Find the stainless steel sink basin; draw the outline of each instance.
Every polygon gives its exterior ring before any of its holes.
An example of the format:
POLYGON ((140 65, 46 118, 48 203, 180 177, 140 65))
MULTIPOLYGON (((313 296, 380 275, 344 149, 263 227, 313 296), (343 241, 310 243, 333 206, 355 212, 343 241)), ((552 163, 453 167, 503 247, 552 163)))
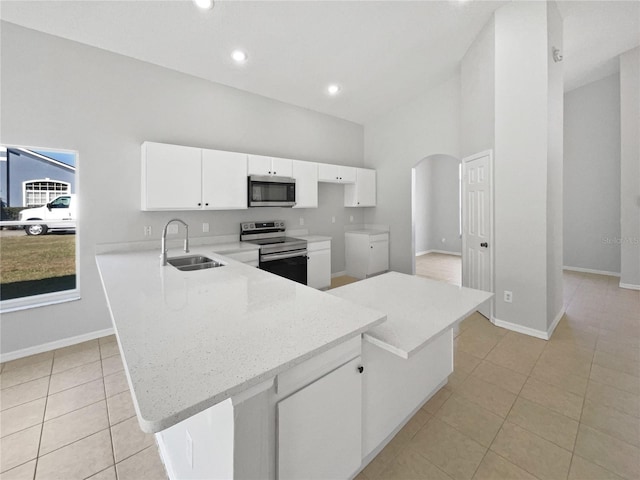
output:
POLYGON ((179 270, 184 271, 189 271, 220 267, 225 265, 225 264, 201 255, 187 255, 167 259, 167 262, 179 270))

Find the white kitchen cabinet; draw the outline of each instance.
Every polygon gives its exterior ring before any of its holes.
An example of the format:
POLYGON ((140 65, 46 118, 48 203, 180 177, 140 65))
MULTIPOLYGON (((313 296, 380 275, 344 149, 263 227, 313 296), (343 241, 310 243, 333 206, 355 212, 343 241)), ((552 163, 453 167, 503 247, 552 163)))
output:
POLYGON ((307 285, 313 288, 320 289, 330 288, 331 282, 331 241, 323 241, 321 242, 309 242, 307 246, 307 256, 308 260, 307 269, 307 285))
POLYGON ((247 208, 247 185, 246 158, 245 154, 149 142, 145 142, 142 147, 142 210, 191 210, 242 209, 247 208))
POLYGON ((345 233, 345 239, 346 275, 361 279, 389 270, 389 236, 388 232, 384 232, 371 230, 359 230, 345 233))
POLYGON ((226 210, 247 208, 247 170, 246 155, 240 153, 203 149, 202 154, 202 208, 207 209, 215 209, 226 210))
POLYGON ((296 181, 296 204, 293 208, 318 208, 318 168, 316 163, 292 160, 292 176, 296 181))
POLYGON ((146 142, 142 146, 142 210, 189 210, 202 208, 201 173, 201 149, 192 147, 146 142))
POLYGON ((343 166, 320 163, 318 166, 318 180, 321 182, 346 184, 356 182, 356 167, 343 166))
POLYGON ((361 359, 357 357, 283 400, 277 404, 277 428, 278 432, 277 475, 278 480, 321 479, 341 479, 351 478, 360 467, 362 459, 362 376, 358 369, 361 359))
POLYGON ((248 174, 251 175, 275 176, 288 177, 292 177, 292 160, 280 158, 248 154, 248 174))
POLYGON ((345 201, 345 207, 365 207, 376 206, 376 171, 371 169, 356 168, 356 180, 354 184, 345 185, 344 197, 345 201))

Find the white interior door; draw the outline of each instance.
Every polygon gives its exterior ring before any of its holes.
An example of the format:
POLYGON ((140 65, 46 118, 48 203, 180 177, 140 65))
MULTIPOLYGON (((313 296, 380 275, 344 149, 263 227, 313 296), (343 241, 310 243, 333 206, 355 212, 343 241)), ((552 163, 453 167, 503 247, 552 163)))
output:
MULTIPOLYGON (((493 292, 493 192, 492 151, 486 151, 463 159, 462 204, 463 217, 462 260, 462 285, 468 287, 493 292)), ((479 312, 490 319, 492 319, 492 301, 480 307, 479 312)))

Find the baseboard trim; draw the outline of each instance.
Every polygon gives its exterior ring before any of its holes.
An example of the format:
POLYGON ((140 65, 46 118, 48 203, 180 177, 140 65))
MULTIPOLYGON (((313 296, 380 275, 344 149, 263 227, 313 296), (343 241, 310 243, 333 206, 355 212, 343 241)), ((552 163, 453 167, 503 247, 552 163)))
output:
POLYGON ((619 287, 621 288, 633 290, 640 290, 640 285, 635 284, 631 284, 619 282, 619 287))
POLYGON ((346 271, 342 271, 340 272, 336 272, 331 274, 331 278, 337 278, 335 277, 345 276, 347 275, 346 271))
POLYGON ((547 336, 546 340, 550 339, 558 324, 566 312, 566 308, 563 306, 552 323, 549 327, 547 331, 547 336))
POLYGON ((80 343, 113 334, 115 330, 112 328, 96 331, 47 343, 10 352, 0 354, 0 362, 2 363, 14 360, 32 355, 49 351, 80 343))
POLYGON ((431 249, 426 251, 416 252, 416 257, 427 254, 432 253, 437 253, 451 255, 457 256, 461 256, 461 253, 459 252, 446 251, 444 250, 431 249))
POLYGON ((607 271, 601 270, 591 269, 579 267, 563 266, 563 270, 583 273, 587 273, 603 275, 611 276, 620 277, 620 273, 618 272, 607 271))
POLYGON ((531 336, 542 339, 547 340, 549 339, 548 332, 544 331, 538 330, 513 323, 501 320, 495 317, 492 318, 492 323, 497 326, 513 331, 531 336))

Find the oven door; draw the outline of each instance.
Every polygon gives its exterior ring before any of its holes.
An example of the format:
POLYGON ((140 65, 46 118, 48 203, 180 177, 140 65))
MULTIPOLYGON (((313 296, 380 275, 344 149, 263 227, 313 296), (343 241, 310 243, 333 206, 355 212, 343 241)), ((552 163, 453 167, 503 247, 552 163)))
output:
POLYGON ((248 203, 249 207, 267 207, 272 206, 287 207, 291 207, 295 205, 295 179, 287 177, 263 176, 250 176, 248 179, 248 203))
POLYGON ((298 250, 300 251, 268 254, 260 255, 260 261, 259 265, 260 269, 264 270, 269 272, 289 279, 305 285, 307 284, 307 250, 298 250))

